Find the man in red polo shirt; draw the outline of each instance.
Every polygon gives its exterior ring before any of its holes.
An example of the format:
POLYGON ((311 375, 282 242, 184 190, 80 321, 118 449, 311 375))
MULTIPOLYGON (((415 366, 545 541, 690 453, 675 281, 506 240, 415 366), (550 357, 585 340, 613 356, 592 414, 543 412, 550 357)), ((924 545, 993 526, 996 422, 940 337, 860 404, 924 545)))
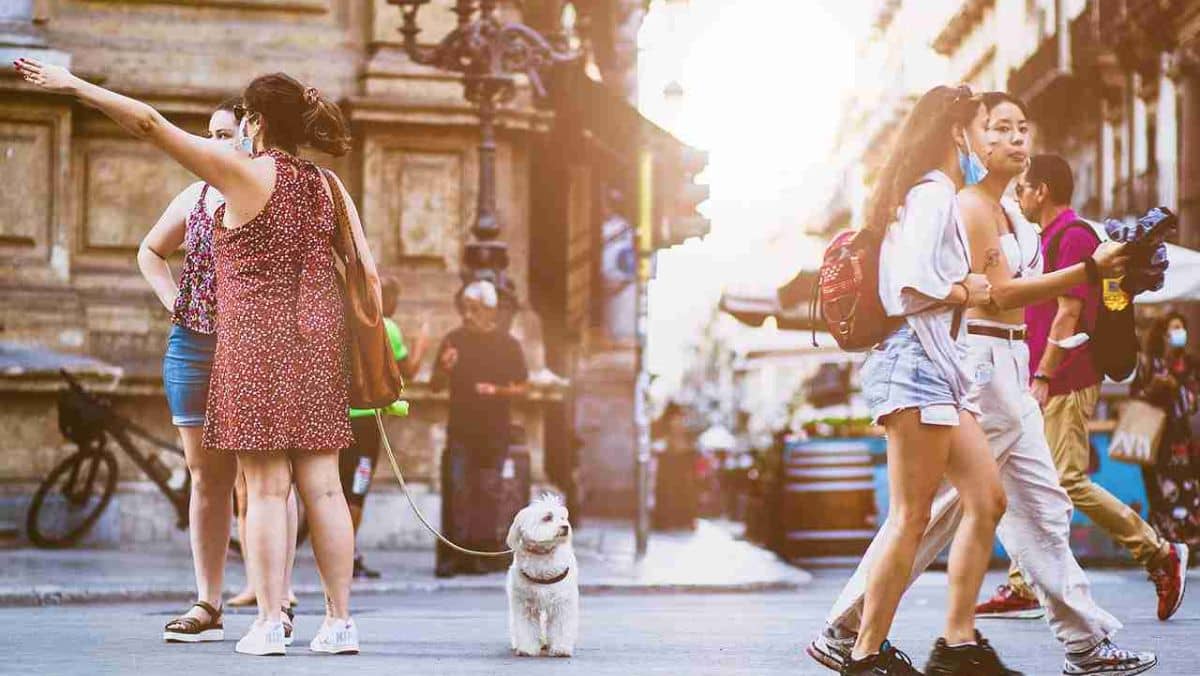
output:
MULTIPOLYGON (((1099 284, 1084 284, 1057 299, 1026 308, 1027 338, 1030 353, 1031 391, 1043 408, 1047 440, 1062 484, 1075 506, 1128 550, 1135 560, 1146 568, 1158 592, 1158 618, 1165 621, 1177 611, 1183 598, 1189 552, 1186 544, 1166 542, 1136 511, 1093 482, 1088 475, 1090 455, 1088 423, 1095 411, 1103 375, 1093 363, 1090 343, 1075 344, 1072 336, 1093 331, 1101 301, 1099 284)), ((1064 159, 1055 155, 1033 156, 1029 168, 1016 188, 1021 209, 1028 219, 1041 225, 1043 254, 1046 273, 1072 265, 1090 257, 1100 242, 1090 225, 1076 226, 1080 219, 1069 206, 1074 187, 1071 169, 1064 159)))

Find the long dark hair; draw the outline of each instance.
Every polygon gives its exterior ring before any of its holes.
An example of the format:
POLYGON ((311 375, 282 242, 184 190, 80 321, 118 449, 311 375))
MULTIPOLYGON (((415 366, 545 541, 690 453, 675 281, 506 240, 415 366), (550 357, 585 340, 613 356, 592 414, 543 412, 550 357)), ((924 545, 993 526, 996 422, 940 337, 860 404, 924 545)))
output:
POLYGON ((350 148, 350 136, 347 123, 339 107, 312 87, 307 87, 287 74, 274 73, 257 77, 247 86, 242 95, 245 112, 261 114, 265 122, 266 144, 295 154, 300 145, 307 145, 329 154, 337 156, 344 155, 350 148))
POLYGON ((242 104, 242 98, 238 95, 224 100, 215 108, 214 112, 218 112, 222 111, 231 113, 234 117, 236 122, 240 122, 244 112, 244 108, 242 104))
POLYGON ((989 91, 980 95, 980 100, 989 112, 1003 103, 1010 103, 1016 106, 1028 120, 1030 116, 1029 109, 1023 100, 1007 92, 1001 91, 989 91))
POLYGON ((1186 318, 1180 312, 1171 312, 1154 320, 1147 333, 1143 349, 1150 358, 1159 358, 1164 357, 1166 337, 1169 324, 1174 320, 1178 320, 1187 328, 1186 318))
POLYGON ((938 86, 928 91, 919 99, 901 127, 888 159, 880 173, 867 210, 866 229, 881 233, 895 218, 896 211, 903 203, 908 190, 925 174, 941 165, 947 155, 954 147, 953 130, 957 127, 966 128, 978 112, 981 101, 964 85, 958 87, 938 86))

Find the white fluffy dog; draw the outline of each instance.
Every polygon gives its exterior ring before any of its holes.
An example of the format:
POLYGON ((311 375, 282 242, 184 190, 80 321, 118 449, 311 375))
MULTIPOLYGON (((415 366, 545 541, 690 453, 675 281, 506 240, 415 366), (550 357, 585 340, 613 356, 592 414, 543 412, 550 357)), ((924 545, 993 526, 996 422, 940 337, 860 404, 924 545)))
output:
POLYGON ((506 586, 509 604, 509 623, 511 646, 516 655, 533 656, 540 655, 544 648, 550 656, 568 657, 573 654, 578 632, 579 599, 577 562, 571 543, 571 527, 568 521, 568 511, 558 496, 544 495, 517 513, 507 537, 507 544, 514 550, 514 559, 508 573, 506 586))

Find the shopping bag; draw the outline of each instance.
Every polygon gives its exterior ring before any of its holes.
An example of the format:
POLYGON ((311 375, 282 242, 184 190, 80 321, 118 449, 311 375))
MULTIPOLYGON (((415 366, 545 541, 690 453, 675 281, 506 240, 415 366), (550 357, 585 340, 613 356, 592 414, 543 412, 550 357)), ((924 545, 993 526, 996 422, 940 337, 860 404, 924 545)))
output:
POLYGON ((1160 408, 1142 400, 1133 399, 1127 402, 1121 413, 1110 444, 1108 454, 1111 459, 1126 462, 1149 466, 1155 465, 1159 447, 1166 421, 1166 413, 1160 408))

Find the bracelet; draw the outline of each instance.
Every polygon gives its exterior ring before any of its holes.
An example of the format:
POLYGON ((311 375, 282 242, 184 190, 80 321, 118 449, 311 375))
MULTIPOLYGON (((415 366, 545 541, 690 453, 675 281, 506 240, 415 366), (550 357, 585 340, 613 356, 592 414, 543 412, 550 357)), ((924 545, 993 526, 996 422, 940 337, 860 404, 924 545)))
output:
POLYGON ((1040 373, 1035 373, 1032 377, 1033 380, 1041 381, 1049 383, 1051 379, 1048 375, 1038 372, 1040 373))
POLYGON ((1093 257, 1089 257, 1083 260, 1089 284, 1100 284, 1100 275, 1098 266, 1093 257))
POLYGON ((965 306, 970 302, 971 292, 969 288, 964 282, 960 281, 955 283, 951 286, 960 286, 964 289, 965 296, 964 300, 959 304, 965 306))

